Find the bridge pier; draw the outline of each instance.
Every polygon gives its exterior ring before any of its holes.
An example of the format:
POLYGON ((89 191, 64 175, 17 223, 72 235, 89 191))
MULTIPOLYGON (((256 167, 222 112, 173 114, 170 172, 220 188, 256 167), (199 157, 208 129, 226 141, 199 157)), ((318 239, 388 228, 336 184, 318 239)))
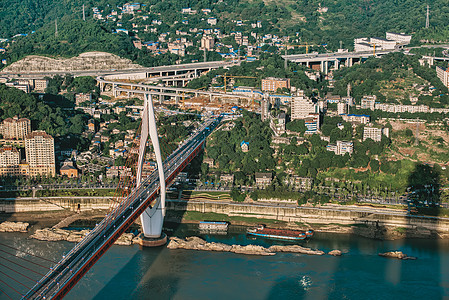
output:
POLYGON ((144 108, 142 118, 141 133, 139 151, 138 167, 136 179, 136 185, 139 186, 142 181, 142 173, 147 139, 150 137, 156 157, 160 186, 160 198, 157 199, 155 204, 146 209, 141 216, 141 220, 144 236, 147 238, 161 238, 163 221, 165 214, 165 204, 166 190, 164 168, 160 149, 154 110, 151 95, 145 94, 144 101, 144 108))

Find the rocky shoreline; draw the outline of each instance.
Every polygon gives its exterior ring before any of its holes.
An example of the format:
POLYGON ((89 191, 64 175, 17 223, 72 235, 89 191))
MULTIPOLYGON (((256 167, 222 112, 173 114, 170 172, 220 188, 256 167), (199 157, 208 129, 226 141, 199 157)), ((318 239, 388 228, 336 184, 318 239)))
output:
MULTIPOLYGON (((36 232, 29 237, 31 238, 43 241, 65 241, 79 243, 91 230, 83 230, 79 231, 75 230, 67 230, 56 228, 43 228, 45 229, 36 230, 36 232)), ((128 246, 134 244, 139 244, 141 239, 130 233, 123 233, 120 237, 115 243, 115 245, 124 245, 128 246)))
MULTIPOLYGON (((297 245, 285 245, 287 246, 276 245, 266 248, 262 246, 254 245, 248 245, 244 246, 238 245, 230 245, 212 242, 210 243, 198 237, 188 237, 184 239, 172 237, 167 246, 168 249, 180 249, 195 250, 208 251, 229 252, 250 255, 264 255, 262 256, 274 255, 279 252, 286 252, 311 255, 325 255, 324 251, 308 248, 297 245)), ((342 254, 339 250, 333 250, 328 254, 333 255, 336 253, 342 254), (332 252, 337 251, 339 252, 332 252)))
POLYGON ((7 221, 0 223, 0 232, 26 232, 28 231, 29 223, 23 222, 12 222, 7 221))

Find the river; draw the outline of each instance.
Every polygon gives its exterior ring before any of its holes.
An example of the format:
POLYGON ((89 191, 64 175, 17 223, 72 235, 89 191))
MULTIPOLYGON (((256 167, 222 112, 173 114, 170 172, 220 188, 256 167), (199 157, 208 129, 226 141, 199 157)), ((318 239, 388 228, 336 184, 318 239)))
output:
MULTIPOLYGON (((171 250, 164 248, 146 248, 142 249, 138 246, 113 246, 69 293, 65 299, 263 299, 441 299, 449 297, 449 240, 411 239, 392 241, 373 240, 352 235, 342 234, 317 233, 310 241, 300 242, 301 245, 326 251, 338 249, 344 253, 341 257, 325 256, 314 256, 286 253, 279 253, 273 256, 252 256, 230 253, 208 252, 188 250, 171 250), (416 256, 418 260, 401 260, 379 257, 378 253, 399 249, 410 256, 416 256)), ((1 242, 52 260, 57 260, 75 244, 67 242, 45 242, 29 239, 27 233, 0 233, 1 242)), ((233 244, 257 244, 265 246, 283 243, 278 241, 251 239, 245 235, 244 227, 232 226, 227 236, 200 234, 194 224, 181 224, 167 229, 169 234, 181 237, 196 235, 211 241, 233 244)), ((15 300, 19 297, 0 281, 0 288, 15 300)), ((27 289, 9 281, 2 273, 0 277, 22 292, 27 289)), ((5 274, 12 273, 0 266, 5 274)), ((1 299, 8 299, 5 294, 1 294, 1 299)), ((36 271, 41 267, 32 266, 36 271)), ((28 279, 22 283, 30 284, 28 279)), ((3 245, 0 249, 6 250, 3 245)))

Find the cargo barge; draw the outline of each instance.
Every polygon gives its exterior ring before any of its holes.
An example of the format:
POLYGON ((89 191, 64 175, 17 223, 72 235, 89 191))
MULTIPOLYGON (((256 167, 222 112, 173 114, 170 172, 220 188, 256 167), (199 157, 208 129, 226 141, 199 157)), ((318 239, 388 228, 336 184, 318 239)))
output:
POLYGON ((303 240, 307 238, 311 238, 313 235, 313 230, 308 230, 304 231, 300 230, 279 229, 267 228, 262 225, 257 226, 259 227, 253 228, 249 228, 246 234, 254 236, 275 239, 279 239, 295 241, 298 240, 303 240))
POLYGON ((199 224, 199 229, 202 230, 221 231, 227 231, 228 229, 228 225, 230 225, 226 222, 218 221, 201 221, 199 224))

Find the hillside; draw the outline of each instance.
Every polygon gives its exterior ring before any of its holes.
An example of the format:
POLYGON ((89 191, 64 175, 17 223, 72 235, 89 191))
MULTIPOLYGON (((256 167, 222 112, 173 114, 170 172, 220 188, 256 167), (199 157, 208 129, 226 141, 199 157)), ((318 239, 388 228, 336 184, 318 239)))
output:
POLYGON ((141 68, 141 66, 133 63, 128 59, 124 59, 112 54, 103 52, 86 52, 72 58, 54 58, 32 55, 26 57, 8 66, 1 71, 4 72, 44 72, 48 71, 57 72, 82 71, 91 70, 130 69, 141 68))
MULTIPOLYGON (((215 2, 209 1, 166 0, 162 1, 142 0, 142 14, 150 15, 150 20, 157 18, 163 21, 163 31, 172 27, 183 28, 179 23, 185 16, 180 13, 182 8, 189 7, 199 11, 204 8, 210 8, 213 15, 219 19, 217 26, 228 34, 234 30, 245 32, 247 29, 260 33, 271 33, 294 36, 297 32, 302 41, 316 44, 327 43, 329 47, 336 48, 341 40, 346 48, 352 48, 353 38, 367 36, 383 36, 388 31, 416 33, 416 40, 447 40, 449 31, 447 1, 437 0, 430 2, 426 0, 386 0, 382 1, 366 0, 301 0, 297 1, 287 0, 228 0, 215 2), (236 27, 235 20, 262 21, 262 28, 248 28, 236 27), (425 29, 425 13, 427 3, 431 6, 430 29, 425 29)), ((73 20, 82 19, 82 5, 85 4, 86 20, 92 20, 92 8, 96 7, 108 13, 127 1, 113 0, 87 1, 73 0, 12 0, 0 5, 0 37, 9 38, 18 33, 28 34, 48 25, 54 26, 54 20, 58 18, 58 24, 66 16, 73 20)), ((205 21, 197 16, 190 15, 189 27, 205 21)))

